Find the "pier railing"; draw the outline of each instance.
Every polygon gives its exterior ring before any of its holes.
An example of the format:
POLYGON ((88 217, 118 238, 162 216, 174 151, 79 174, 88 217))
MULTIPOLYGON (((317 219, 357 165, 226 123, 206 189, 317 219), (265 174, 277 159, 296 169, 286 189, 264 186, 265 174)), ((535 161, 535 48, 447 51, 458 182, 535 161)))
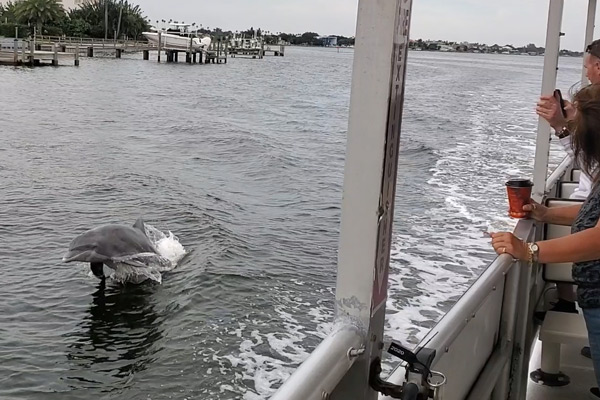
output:
POLYGON ((47 43, 53 43, 65 45, 78 45, 81 47, 94 47, 114 49, 115 48, 148 48, 153 49, 157 47, 156 45, 149 43, 147 40, 111 39, 76 37, 53 36, 41 35, 37 35, 35 38, 36 43, 42 44, 47 43))

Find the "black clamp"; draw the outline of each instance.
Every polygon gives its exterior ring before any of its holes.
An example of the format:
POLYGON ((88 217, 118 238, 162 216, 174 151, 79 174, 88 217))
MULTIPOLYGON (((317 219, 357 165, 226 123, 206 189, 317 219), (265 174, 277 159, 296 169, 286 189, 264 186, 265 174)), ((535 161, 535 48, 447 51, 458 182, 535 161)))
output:
POLYGON ((421 376, 421 382, 407 381, 401 386, 393 384, 384 380, 380 376, 382 370, 380 358, 375 358, 371 364, 369 382, 372 389, 387 396, 397 399, 414 400, 425 400, 433 396, 433 391, 428 388, 426 398, 421 392, 421 387, 429 388, 427 380, 431 375, 430 367, 435 357, 436 351, 432 349, 420 348, 416 354, 405 348, 398 343, 392 342, 388 350, 389 353, 403 360, 408 364, 407 373, 407 379, 409 374, 421 376))

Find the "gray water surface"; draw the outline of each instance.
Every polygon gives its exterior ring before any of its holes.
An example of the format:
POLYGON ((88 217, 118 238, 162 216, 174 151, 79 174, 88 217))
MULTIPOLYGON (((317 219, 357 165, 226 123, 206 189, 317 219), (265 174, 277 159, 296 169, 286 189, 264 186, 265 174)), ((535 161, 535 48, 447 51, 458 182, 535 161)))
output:
MULTIPOLYGON (((0 399, 263 399, 269 396, 328 332, 332 319, 344 159, 353 51, 322 49, 288 48, 285 56, 260 60, 231 59, 226 65, 157 64, 132 54, 120 60, 106 58, 82 59, 80 68, 0 68, 0 399), (175 270, 164 275, 162 283, 101 287, 85 266, 60 263, 71 239, 84 230, 105 223, 132 223, 140 216, 157 229, 173 232, 189 252, 175 270)), ((511 228, 513 222, 507 219, 503 183, 510 176, 530 174, 533 162, 535 119, 534 108, 541 82, 541 57, 410 52, 387 326, 389 336, 415 345, 494 257, 482 230, 511 228)), ((581 59, 561 59, 561 83, 565 88, 579 79, 581 59)), ((555 149, 553 163, 563 154, 555 149)))

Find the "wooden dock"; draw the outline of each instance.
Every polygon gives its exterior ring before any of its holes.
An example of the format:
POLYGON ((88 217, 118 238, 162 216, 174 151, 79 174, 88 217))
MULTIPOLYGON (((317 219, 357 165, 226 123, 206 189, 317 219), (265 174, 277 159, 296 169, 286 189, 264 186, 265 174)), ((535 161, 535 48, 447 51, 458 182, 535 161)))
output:
POLYGON ((35 44, 31 41, 19 41, 15 39, 12 48, 4 48, 0 49, 0 65, 6 65, 17 66, 22 65, 37 66, 46 65, 59 66, 63 60, 67 59, 73 62, 73 65, 79 66, 79 52, 67 52, 63 51, 56 45, 52 45, 49 50, 36 49, 35 44))
POLYGON ((262 59, 265 55, 284 56, 285 52, 285 44, 267 45, 262 42, 259 48, 234 48, 226 38, 219 38, 212 42, 208 49, 193 50, 191 38, 189 47, 183 46, 178 48, 166 47, 145 41, 127 40, 113 40, 51 36, 37 36, 30 40, 16 40, 12 43, 5 41, 0 49, 0 65, 53 65, 57 66, 63 64, 64 60, 72 60, 74 65, 79 65, 79 56, 93 57, 99 53, 121 58, 123 53, 133 53, 142 52, 144 60, 150 60, 150 52, 155 52, 157 61, 161 63, 161 54, 165 55, 166 63, 179 62, 179 53, 184 53, 186 63, 193 64, 197 63, 202 64, 226 64, 228 57, 242 57, 262 59))
POLYGON ((232 58, 239 57, 243 57, 257 59, 263 59, 267 54, 268 56, 271 52, 273 56, 285 56, 285 45, 265 45, 264 43, 259 47, 248 48, 240 47, 237 48, 233 47, 230 50, 230 54, 232 58))

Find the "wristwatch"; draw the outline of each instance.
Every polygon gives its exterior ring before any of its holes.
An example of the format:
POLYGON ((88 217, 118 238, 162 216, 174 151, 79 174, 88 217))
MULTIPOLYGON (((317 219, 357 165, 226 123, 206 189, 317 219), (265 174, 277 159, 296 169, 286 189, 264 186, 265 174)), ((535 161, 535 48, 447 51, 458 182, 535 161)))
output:
POLYGON ((555 131, 555 135, 560 139, 564 138, 570 135, 570 133, 566 125, 559 130, 557 130, 555 131))
POLYGON ((527 260, 531 263, 534 263, 538 261, 539 251, 539 246, 534 242, 532 243, 527 243, 528 247, 529 259, 527 260))

